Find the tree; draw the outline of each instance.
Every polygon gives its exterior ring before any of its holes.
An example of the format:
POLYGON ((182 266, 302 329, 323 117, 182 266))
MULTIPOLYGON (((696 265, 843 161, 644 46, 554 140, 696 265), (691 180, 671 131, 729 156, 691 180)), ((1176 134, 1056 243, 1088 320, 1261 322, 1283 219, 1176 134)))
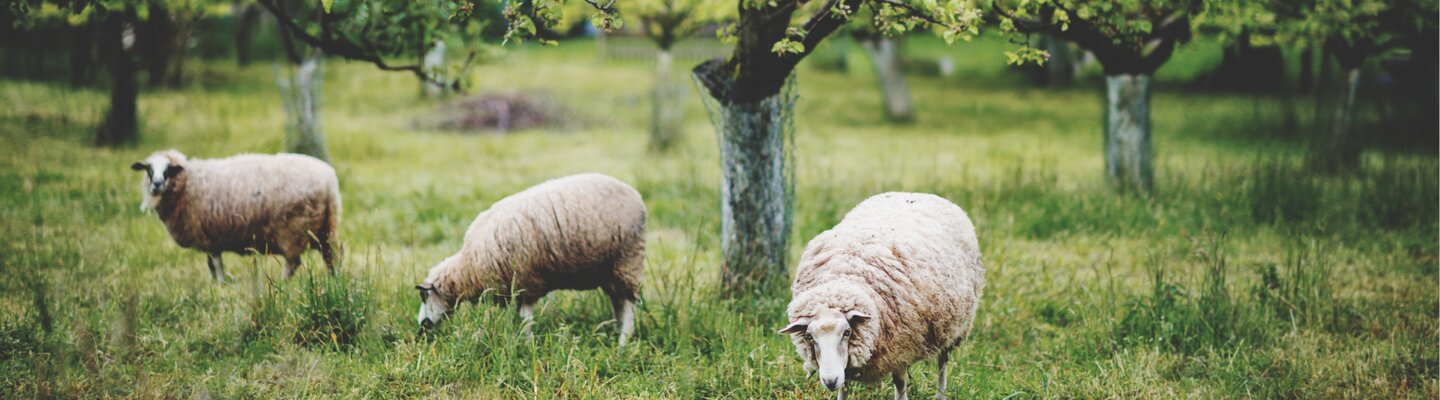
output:
MULTIPOLYGON (((111 103, 97 132, 95 143, 101 146, 117 146, 135 143, 139 138, 138 105, 139 86, 134 56, 135 27, 152 19, 152 10, 195 5, 197 10, 203 10, 201 0, 31 0, 15 2, 11 7, 17 17, 17 26, 25 30, 43 29, 62 25, 83 28, 91 26, 97 27, 99 41, 97 47, 110 75, 111 89, 111 103)), ((82 58, 77 62, 85 60, 83 55, 73 54, 82 58)))
MULTIPOLYGON (((1201 0, 1151 1, 1030 0, 1026 1, 1001 0, 990 3, 1003 31, 1022 34, 1039 33, 1069 41, 1093 53, 1102 66, 1106 76, 1104 141, 1106 174, 1109 181, 1121 191, 1149 191, 1153 186, 1150 104, 1152 76, 1170 57, 1176 46, 1188 41, 1192 36, 1191 19, 1205 11, 1201 0)), ((1043 51, 1025 47, 1009 54, 1012 62, 1042 61, 1047 56, 1043 51)))
POLYGON ((722 2, 715 0, 636 0, 627 4, 627 13, 637 17, 642 23, 641 31, 657 46, 654 86, 652 90, 652 116, 649 148, 662 153, 672 147, 680 138, 683 119, 681 97, 684 87, 674 82, 672 48, 681 41, 689 37, 706 24, 713 24, 730 18, 724 11, 722 2))
MULTIPOLYGON (((1284 2, 1247 2, 1225 3, 1216 9, 1206 25, 1224 34, 1242 33, 1257 46, 1272 46, 1280 44, 1310 49, 1321 49, 1332 57, 1340 69, 1339 88, 1331 91, 1339 96, 1330 103, 1330 111, 1317 113, 1317 118, 1329 131, 1329 138, 1313 148, 1311 164, 1321 170, 1341 171, 1359 167, 1362 147, 1354 129, 1356 101, 1364 65, 1377 56, 1402 48, 1432 48, 1440 8, 1434 0, 1306 0, 1284 2)), ((1327 70, 1329 60, 1321 59, 1321 71, 1327 70)))
POLYGON ((794 97, 787 96, 784 89, 798 63, 865 4, 870 8, 873 22, 881 33, 894 35, 920 28, 930 28, 949 42, 977 34, 981 11, 966 1, 838 0, 804 3, 799 0, 737 0, 739 19, 729 33, 736 46, 729 58, 706 61, 695 68, 693 73, 715 102, 722 163, 721 191, 723 283, 726 294, 733 295, 762 291, 784 282, 790 229, 789 209, 791 178, 787 132, 793 124, 794 97), (806 14, 796 27, 791 23, 806 14))

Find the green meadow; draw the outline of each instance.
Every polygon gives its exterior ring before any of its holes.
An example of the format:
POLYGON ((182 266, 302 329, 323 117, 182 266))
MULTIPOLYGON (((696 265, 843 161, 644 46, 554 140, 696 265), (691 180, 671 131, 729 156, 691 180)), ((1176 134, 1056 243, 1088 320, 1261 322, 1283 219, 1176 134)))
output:
MULTIPOLYGON (((325 66, 321 120, 344 196, 342 265, 331 278, 313 251, 294 280, 282 281, 280 257, 226 255, 227 283, 211 282, 202 253, 175 246, 157 217, 139 212, 141 175, 127 168, 154 150, 176 148, 195 159, 283 149, 284 117, 269 61, 238 69, 231 60, 195 60, 183 89, 147 89, 140 94, 141 142, 132 148, 102 149, 90 145, 109 98, 103 89, 73 89, 60 82, 0 80, 0 359, 0 397, 27 398, 831 398, 804 370, 782 328, 789 291, 727 299, 719 294, 719 159, 714 131, 695 86, 686 81, 685 134, 680 146, 665 155, 646 151, 652 66, 644 60, 603 60, 589 42, 566 42, 555 48, 517 47, 475 69, 474 93, 522 91, 546 96, 567 110, 565 125, 500 134, 447 132, 413 127, 444 101, 422 97, 414 76, 377 71, 373 66, 330 59, 325 66), (552 293, 537 306, 533 338, 524 334, 514 310, 484 303, 464 306, 433 335, 416 335, 417 285, 431 266, 459 249, 468 223, 495 201, 547 179, 582 172, 603 172, 630 183, 644 196, 649 212, 647 274, 632 343, 618 348, 608 302, 600 291, 552 293)), ((919 116, 913 125, 891 125, 882 118, 878 86, 858 46, 827 45, 800 69, 796 83, 792 263, 810 238, 834 225, 861 199, 886 191, 932 192, 966 208, 979 233, 988 279, 972 337, 952 359, 950 398, 1435 398, 1440 395, 1440 291, 1437 286, 1440 162, 1434 148, 1375 145, 1365 152, 1361 171, 1317 175, 1304 167, 1308 134, 1286 119, 1310 120, 1311 102, 1277 95, 1201 90, 1188 83, 1218 61, 1218 46, 1186 46, 1158 76, 1153 106, 1156 190, 1148 195, 1116 193, 1103 179, 1101 84, 1091 76, 1063 89, 1035 87, 1004 66, 1002 41, 947 46, 921 39, 908 48, 916 58, 953 57, 953 76, 916 73, 909 80, 919 116)), ((911 367, 911 397, 934 396, 934 360, 911 367)), ((852 399, 890 398, 888 385, 850 385, 852 399)), ((681 59, 677 71, 699 61, 681 59)))

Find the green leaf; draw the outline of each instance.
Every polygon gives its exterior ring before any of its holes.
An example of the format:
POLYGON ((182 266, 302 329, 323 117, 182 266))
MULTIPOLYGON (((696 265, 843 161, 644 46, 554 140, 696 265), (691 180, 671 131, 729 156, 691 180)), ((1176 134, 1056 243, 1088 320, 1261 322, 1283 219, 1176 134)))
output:
POLYGON ((324 9, 327 14, 331 11, 334 0, 321 0, 322 5, 324 9))

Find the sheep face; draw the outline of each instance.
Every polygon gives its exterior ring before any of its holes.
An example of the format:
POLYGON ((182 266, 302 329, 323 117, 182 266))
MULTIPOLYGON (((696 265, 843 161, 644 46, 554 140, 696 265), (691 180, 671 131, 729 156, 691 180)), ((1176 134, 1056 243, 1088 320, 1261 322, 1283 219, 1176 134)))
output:
POLYGON ((158 153, 131 165, 132 170, 145 172, 146 176, 142 181, 142 203, 140 207, 142 211, 153 209, 159 203, 159 199, 170 186, 174 178, 184 171, 184 167, 172 163, 170 158, 158 153))
POLYGON ((849 367, 849 344, 853 329, 869 320, 870 316, 858 311, 841 312, 831 308, 825 308, 818 311, 814 316, 799 318, 779 332, 783 334, 798 335, 805 335, 811 340, 803 341, 813 345, 814 363, 818 372, 820 383, 829 390, 837 390, 843 386, 846 368, 849 367))
POLYGON ((422 329, 431 329, 447 316, 450 309, 450 303, 431 283, 427 282, 416 286, 421 299, 421 304, 417 317, 418 323, 422 329))

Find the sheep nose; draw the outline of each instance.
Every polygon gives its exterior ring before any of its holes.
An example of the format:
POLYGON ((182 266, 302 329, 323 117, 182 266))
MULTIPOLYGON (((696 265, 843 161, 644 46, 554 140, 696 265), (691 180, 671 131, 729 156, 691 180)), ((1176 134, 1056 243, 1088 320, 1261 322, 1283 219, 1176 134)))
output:
POLYGON ((420 324, 422 329, 427 331, 433 329, 434 325, 435 325, 433 321, 427 318, 428 319, 423 319, 420 324))
POLYGON ((838 389, 840 385, 840 378, 832 378, 828 379, 824 378, 821 378, 821 382, 826 389, 833 391, 838 389))

